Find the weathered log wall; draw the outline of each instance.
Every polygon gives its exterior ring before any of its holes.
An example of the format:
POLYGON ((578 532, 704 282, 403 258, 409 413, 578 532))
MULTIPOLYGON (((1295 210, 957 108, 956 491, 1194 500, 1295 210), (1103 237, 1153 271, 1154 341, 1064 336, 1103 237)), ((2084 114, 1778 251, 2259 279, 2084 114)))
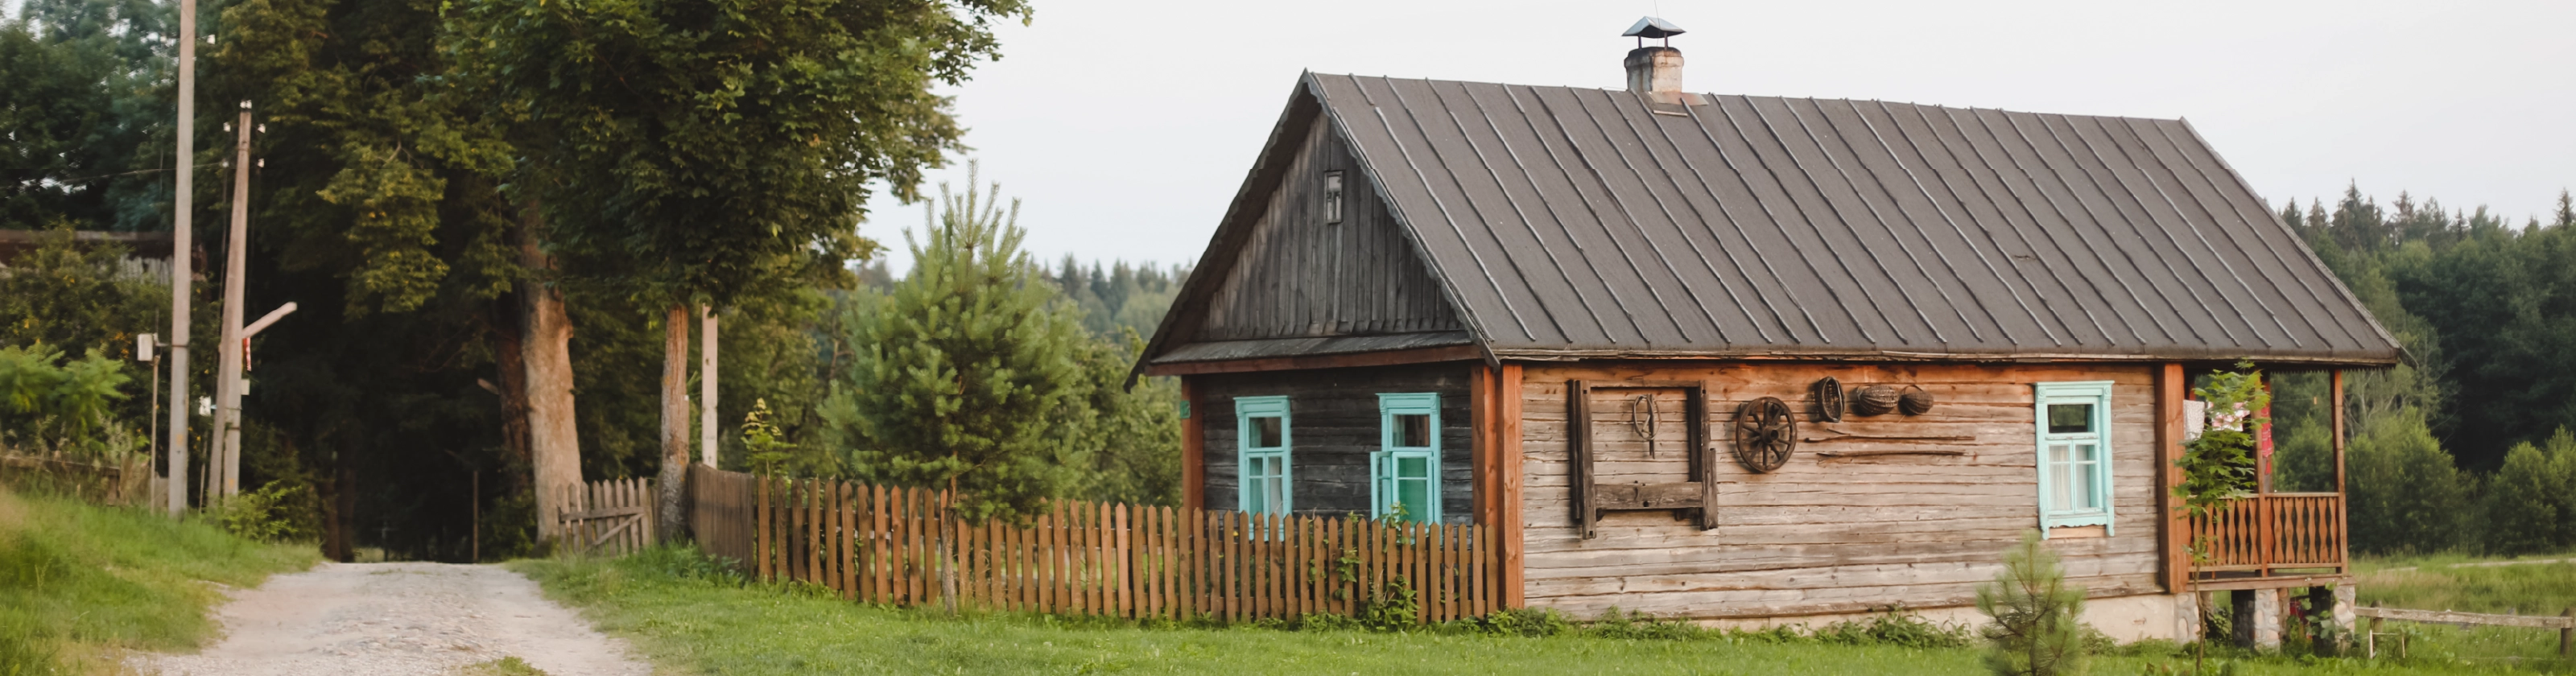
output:
POLYGON ((1202 419, 1205 503, 1193 506, 1213 510, 1236 510, 1238 498, 1237 424, 1233 399, 1245 396, 1288 396, 1290 403, 1292 502, 1296 514, 1317 516, 1368 515, 1371 511, 1369 456, 1383 447, 1378 393, 1433 393, 1440 394, 1441 506, 1445 523, 1465 524, 1474 522, 1473 437, 1469 390, 1472 366, 1464 362, 1379 367, 1326 369, 1193 376, 1192 414, 1202 419))
MULTIPOLYGON (((1764 363, 1528 365, 1522 388, 1523 527, 1527 603, 1588 616, 1613 607, 1681 618, 1771 617, 1863 611, 1895 605, 1922 608, 1973 604, 1974 588, 2000 570, 2000 553, 2037 523, 2036 452, 2032 383, 2113 380, 2112 435, 2115 521, 2108 537, 2098 529, 2063 529, 2050 540, 2073 582, 2102 597, 2160 592, 2152 366, 1764 363), (1725 447, 1732 442, 1731 418, 1742 401, 1779 396, 1798 411, 1800 445, 1788 465, 1771 474, 1753 474, 1722 453, 1717 529, 1701 531, 1678 510, 1608 512, 1593 539, 1582 539, 1573 526, 1568 483, 1568 380, 1703 380, 1709 385, 1709 442, 1725 447), (1920 385, 1939 400, 1925 415, 1847 416, 1841 424, 1817 421, 1809 386, 1828 375, 1853 388, 1874 383, 1920 385), (1825 457, 1825 452, 1875 452, 1825 457)), ((1637 391, 1596 392, 1590 408, 1600 483, 1679 481, 1686 427, 1672 422, 1681 405, 1669 395, 1657 394, 1656 453, 1650 458, 1623 402, 1637 391)))

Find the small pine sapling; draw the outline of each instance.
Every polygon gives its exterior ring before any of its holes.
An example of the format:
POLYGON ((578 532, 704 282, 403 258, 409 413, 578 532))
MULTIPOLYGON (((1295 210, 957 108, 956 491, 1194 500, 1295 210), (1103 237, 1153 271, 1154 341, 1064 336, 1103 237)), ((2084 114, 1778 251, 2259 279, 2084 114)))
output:
POLYGON ((2056 554, 2044 545, 2037 530, 2026 531, 2018 545, 2004 554, 2005 568, 1993 582, 1977 589, 1977 610, 1993 619, 1980 633, 1991 643, 1987 664, 1998 676, 2048 676, 2083 673, 2085 653, 2083 629, 2077 618, 2082 611, 2086 590, 2066 585, 2056 554))

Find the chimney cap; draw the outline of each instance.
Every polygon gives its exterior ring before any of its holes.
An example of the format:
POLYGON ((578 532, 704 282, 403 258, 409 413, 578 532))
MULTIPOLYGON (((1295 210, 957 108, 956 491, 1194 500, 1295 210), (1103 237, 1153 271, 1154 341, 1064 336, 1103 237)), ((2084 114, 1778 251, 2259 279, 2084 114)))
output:
POLYGON ((1625 37, 1638 37, 1652 39, 1659 39, 1681 34, 1687 31, 1659 17, 1645 16, 1621 35, 1625 37))

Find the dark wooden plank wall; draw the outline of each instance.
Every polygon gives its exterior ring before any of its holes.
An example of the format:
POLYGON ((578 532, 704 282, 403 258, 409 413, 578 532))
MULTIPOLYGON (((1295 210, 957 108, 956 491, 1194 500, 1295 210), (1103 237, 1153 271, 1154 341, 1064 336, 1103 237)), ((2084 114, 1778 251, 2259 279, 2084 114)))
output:
POLYGON ((1318 116, 1239 257, 1210 301, 1205 325, 1190 339, 1195 341, 1342 335, 1357 335, 1460 330, 1460 324, 1435 282, 1342 139, 1318 116), (1324 223, 1324 173, 1339 170, 1344 175, 1344 220, 1339 224, 1324 223))
MULTIPOLYGON (((1522 387, 1523 535, 1527 603, 1589 617, 1611 607, 1692 618, 1769 617, 1865 611, 1897 604, 1920 609, 1973 604, 1974 588, 1998 572, 2001 552, 2038 521, 2032 382, 2113 380, 2112 427, 2115 527, 2112 536, 2052 539, 2072 582, 2100 597, 2161 593, 2153 365, 2022 365, 1648 364, 1527 365, 1522 387), (1670 510, 1608 512, 1593 539, 1580 539, 1572 523, 1568 489, 1567 380, 1705 380, 1710 386, 1710 441, 1729 445, 1733 412, 1745 400, 1769 395, 1790 401, 1798 412, 1801 443, 1789 465, 1771 474, 1753 474, 1721 454, 1718 529, 1703 532, 1670 510), (1893 414, 1818 424, 1807 387, 1826 375, 1853 386, 1871 383, 1919 384, 1939 400, 1933 411, 1919 417, 1893 414), (1824 457, 1820 452, 1927 450, 1961 454, 1824 457), (1850 436, 1971 437, 1965 440, 1865 439, 1850 436)), ((1687 428, 1668 422, 1656 428, 1657 457, 1648 457, 1619 399, 1643 393, 1614 391, 1594 395, 1592 428, 1603 449, 1596 465, 1604 482, 1674 481, 1686 461, 1677 452, 1687 428)), ((1669 416, 1679 411, 1679 402, 1658 391, 1655 404, 1669 416)))
POLYGON ((1472 369, 1482 365, 1462 362, 1416 365, 1189 376, 1195 396, 1190 406, 1205 436, 1203 461, 1205 484, 1203 509, 1235 510, 1238 498, 1237 424, 1233 402, 1235 397, 1284 395, 1290 398, 1292 501, 1298 515, 1368 514, 1371 509, 1368 457, 1381 446, 1379 393, 1435 392, 1441 396, 1441 505, 1444 524, 1474 523, 1473 445, 1470 392, 1472 369))

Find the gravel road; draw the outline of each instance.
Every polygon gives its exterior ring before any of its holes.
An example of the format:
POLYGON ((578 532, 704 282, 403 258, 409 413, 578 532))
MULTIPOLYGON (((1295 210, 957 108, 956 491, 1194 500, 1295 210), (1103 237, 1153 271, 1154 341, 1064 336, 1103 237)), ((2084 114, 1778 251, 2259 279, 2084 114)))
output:
POLYGON ((646 676, 652 669, 631 657, 624 643, 598 633, 574 613, 543 598, 534 582, 498 566, 424 563, 322 564, 306 572, 274 576, 259 588, 233 592, 233 600, 216 611, 226 635, 220 643, 194 655, 145 655, 135 659, 137 670, 171 676, 266 675, 289 676, 442 675, 467 665, 514 655, 552 676, 646 676))

